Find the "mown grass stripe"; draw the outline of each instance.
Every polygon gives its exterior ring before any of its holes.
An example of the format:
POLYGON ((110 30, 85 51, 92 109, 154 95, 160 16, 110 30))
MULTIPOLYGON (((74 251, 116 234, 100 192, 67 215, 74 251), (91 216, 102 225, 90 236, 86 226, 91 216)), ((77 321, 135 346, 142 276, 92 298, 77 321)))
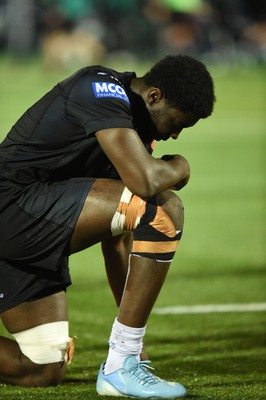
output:
POLYGON ((162 315, 171 314, 191 314, 212 313, 216 313, 239 312, 251 312, 266 311, 266 303, 248 303, 246 304, 209 304, 203 305, 183 306, 179 306, 163 307, 154 309, 153 313, 162 315))

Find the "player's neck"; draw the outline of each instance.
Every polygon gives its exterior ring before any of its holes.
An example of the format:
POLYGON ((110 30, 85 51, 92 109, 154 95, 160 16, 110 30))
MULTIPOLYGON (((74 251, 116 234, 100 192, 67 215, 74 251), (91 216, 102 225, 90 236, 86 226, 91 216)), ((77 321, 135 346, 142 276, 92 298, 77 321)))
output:
POLYGON ((133 92, 143 97, 145 92, 148 88, 143 79, 144 78, 133 78, 131 82, 131 83, 130 87, 133 92))

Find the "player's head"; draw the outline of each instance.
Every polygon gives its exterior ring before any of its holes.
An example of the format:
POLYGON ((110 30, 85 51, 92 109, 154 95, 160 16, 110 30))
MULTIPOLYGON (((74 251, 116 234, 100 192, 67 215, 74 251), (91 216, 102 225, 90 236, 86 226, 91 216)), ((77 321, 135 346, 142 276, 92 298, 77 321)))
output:
POLYGON ((158 62, 152 67, 150 71, 145 74, 143 78, 147 86, 159 88, 163 96, 167 101, 170 107, 174 107, 185 113, 192 113, 194 117, 198 119, 207 117, 212 114, 215 99, 213 79, 203 63, 189 56, 181 55, 174 56, 168 56, 158 62))

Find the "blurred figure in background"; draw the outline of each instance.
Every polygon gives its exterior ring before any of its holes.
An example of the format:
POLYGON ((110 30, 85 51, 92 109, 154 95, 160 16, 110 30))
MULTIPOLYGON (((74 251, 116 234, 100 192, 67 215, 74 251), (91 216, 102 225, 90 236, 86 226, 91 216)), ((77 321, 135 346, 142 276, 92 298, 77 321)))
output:
POLYGON ((73 2, 72 0, 58 0, 57 2, 45 0, 46 7, 42 10, 41 19, 42 32, 41 45, 45 65, 51 68, 55 68, 74 67, 79 65, 99 63, 102 62, 106 55, 106 48, 103 42, 103 36, 104 28, 97 15, 93 0, 81 0, 73 2))
POLYGON ((203 11, 203 0, 148 0, 145 9, 145 14, 148 20, 149 18, 157 27, 157 50, 161 53, 167 52, 178 53, 196 54, 200 52, 201 26, 200 16, 203 11))
POLYGON ((117 54, 121 53, 125 55, 129 53, 133 56, 146 57, 154 56, 154 52, 157 46, 156 37, 154 34, 152 25, 144 15, 143 10, 146 0, 133 0, 129 1, 119 0, 97 0, 97 8, 101 22, 103 22, 105 29, 105 43, 109 53, 117 54))
POLYGON ((26 55, 30 54, 34 46, 35 36, 34 0, 25 0, 22 2, 19 0, 8 0, 5 2, 1 2, 3 3, 1 8, 3 17, 1 22, 6 24, 6 47, 8 52, 15 55, 19 56, 26 55))

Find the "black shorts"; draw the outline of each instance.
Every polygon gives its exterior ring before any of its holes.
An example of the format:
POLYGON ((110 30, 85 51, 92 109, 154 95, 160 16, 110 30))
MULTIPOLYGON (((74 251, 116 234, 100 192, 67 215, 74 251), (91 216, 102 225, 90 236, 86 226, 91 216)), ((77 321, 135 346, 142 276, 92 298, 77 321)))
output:
POLYGON ((11 202, 0 214, 0 313, 14 307, 19 304, 43 293, 54 293, 58 288, 64 289, 71 284, 71 280, 68 267, 69 243, 75 225, 94 180, 90 178, 74 178, 69 180, 55 183, 34 183, 24 188, 20 189, 15 202, 11 202))

